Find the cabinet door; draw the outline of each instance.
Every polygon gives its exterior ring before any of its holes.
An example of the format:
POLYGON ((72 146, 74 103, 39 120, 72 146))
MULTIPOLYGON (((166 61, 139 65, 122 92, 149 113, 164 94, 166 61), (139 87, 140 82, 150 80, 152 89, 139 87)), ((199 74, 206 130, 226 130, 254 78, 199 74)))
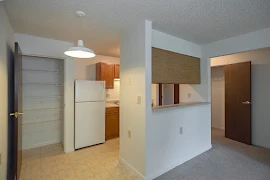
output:
POLYGON ((105 81, 106 83, 106 89, 113 89, 114 87, 114 65, 112 64, 101 63, 97 63, 96 66, 96 80, 105 81))
POLYGON ((105 77, 106 85, 106 89, 113 89, 114 87, 114 64, 106 64, 105 69, 105 77))
POLYGON ((119 64, 115 64, 114 67, 114 78, 120 78, 120 68, 119 64))
POLYGON ((119 112, 118 108, 109 108, 110 110, 115 109, 115 112, 111 113, 112 112, 108 112, 108 109, 106 109, 106 113, 105 130, 105 138, 106 140, 114 138, 119 137, 119 112))

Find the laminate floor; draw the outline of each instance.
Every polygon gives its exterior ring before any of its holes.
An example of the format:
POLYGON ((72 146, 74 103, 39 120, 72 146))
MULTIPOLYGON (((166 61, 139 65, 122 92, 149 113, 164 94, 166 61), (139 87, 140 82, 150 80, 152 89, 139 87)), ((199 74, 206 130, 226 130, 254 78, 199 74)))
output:
POLYGON ((115 140, 110 140, 103 144, 79 150, 69 153, 64 153, 61 144, 55 144, 29 150, 23 151, 22 169, 21 172, 20 180, 137 180, 141 179, 138 177, 122 164, 119 160, 119 139, 113 139, 115 140))

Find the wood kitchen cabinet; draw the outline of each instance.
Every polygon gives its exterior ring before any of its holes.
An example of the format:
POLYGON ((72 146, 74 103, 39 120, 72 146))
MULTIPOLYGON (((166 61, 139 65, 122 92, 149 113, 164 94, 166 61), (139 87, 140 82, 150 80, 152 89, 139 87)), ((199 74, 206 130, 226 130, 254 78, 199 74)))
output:
POLYGON ((106 89, 113 89, 114 87, 114 64, 98 63, 96 65, 96 80, 103 81, 107 82, 106 83, 106 89))
POLYGON ((120 76, 120 65, 119 64, 115 64, 114 67, 114 78, 118 78, 119 80, 120 76))
POLYGON ((105 138, 106 140, 119 137, 119 107, 114 107, 110 108, 106 108, 106 112, 105 127, 105 138))

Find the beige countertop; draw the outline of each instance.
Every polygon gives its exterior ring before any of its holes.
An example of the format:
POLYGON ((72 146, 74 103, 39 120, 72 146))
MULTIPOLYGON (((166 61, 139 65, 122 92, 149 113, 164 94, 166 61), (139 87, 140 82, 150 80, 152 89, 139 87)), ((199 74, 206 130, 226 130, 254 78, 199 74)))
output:
POLYGON ((106 102, 105 105, 106 108, 119 107, 119 105, 111 103, 106 102))
POLYGON ((200 105, 211 104, 208 102, 181 102, 178 104, 164 105, 160 106, 156 106, 152 107, 152 110, 155 111, 161 109, 171 108, 175 108, 179 107, 179 108, 183 107, 187 107, 200 105))

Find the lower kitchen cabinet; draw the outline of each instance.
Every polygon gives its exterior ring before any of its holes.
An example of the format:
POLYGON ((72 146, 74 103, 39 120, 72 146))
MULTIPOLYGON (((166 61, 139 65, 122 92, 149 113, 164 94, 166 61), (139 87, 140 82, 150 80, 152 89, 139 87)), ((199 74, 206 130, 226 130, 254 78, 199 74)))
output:
POLYGON ((105 138, 106 140, 119 137, 119 107, 114 107, 110 108, 106 108, 106 112, 105 127, 105 138))

